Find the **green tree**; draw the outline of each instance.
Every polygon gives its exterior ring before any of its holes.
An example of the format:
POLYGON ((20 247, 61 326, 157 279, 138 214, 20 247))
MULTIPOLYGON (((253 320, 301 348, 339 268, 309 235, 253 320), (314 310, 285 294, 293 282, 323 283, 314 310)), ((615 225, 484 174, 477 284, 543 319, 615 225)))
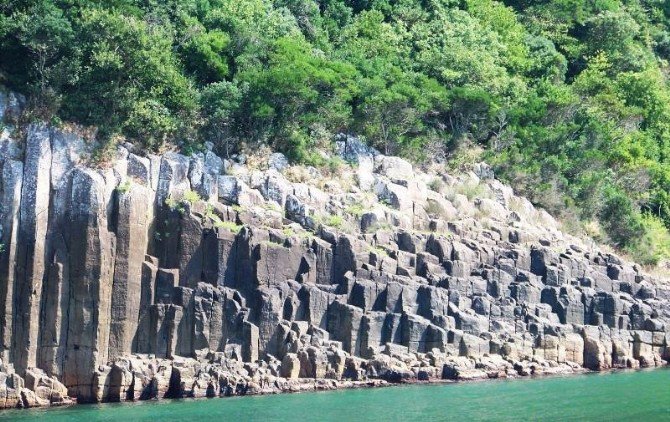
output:
POLYGON ((188 128, 193 122, 197 104, 197 95, 191 83, 182 73, 172 53, 172 39, 167 28, 153 27, 140 20, 121 15, 115 12, 98 9, 84 10, 78 29, 82 65, 77 83, 68 90, 64 110, 65 116, 85 123, 99 126, 103 134, 123 133, 144 144, 147 148, 158 149, 178 136, 189 139, 188 128))
POLYGON ((327 129, 335 130, 345 125, 350 113, 350 108, 347 103, 351 96, 352 89, 351 84, 356 71, 349 65, 336 61, 330 61, 315 54, 301 38, 284 37, 277 40, 271 48, 266 66, 249 70, 240 74, 239 80, 249 85, 249 94, 245 102, 251 122, 244 127, 248 138, 260 141, 267 140, 279 150, 298 160, 307 159, 313 152, 310 148, 312 141, 309 132, 315 122, 319 122, 325 125, 327 129))
POLYGON ((240 114, 243 100, 247 86, 242 86, 226 81, 209 84, 203 89, 201 97, 202 109, 204 120, 203 132, 208 139, 214 142, 218 152, 227 157, 239 147, 239 135, 242 131, 240 125, 243 118, 240 114))
POLYGON ((73 47, 75 34, 70 23, 61 10, 50 1, 43 0, 32 3, 28 8, 12 14, 10 18, 5 18, 2 26, 10 38, 2 44, 4 54, 10 60, 15 60, 20 65, 15 69, 10 69, 10 80, 15 83, 28 84, 37 115, 49 118, 57 109, 62 87, 76 77, 73 73, 78 64, 77 50, 73 47))
POLYGON ((177 43, 181 57, 187 71, 194 76, 202 85, 214 82, 222 81, 229 73, 227 49, 230 43, 230 38, 227 33, 216 29, 208 31, 196 18, 187 18, 185 24, 185 29, 182 30, 177 43))

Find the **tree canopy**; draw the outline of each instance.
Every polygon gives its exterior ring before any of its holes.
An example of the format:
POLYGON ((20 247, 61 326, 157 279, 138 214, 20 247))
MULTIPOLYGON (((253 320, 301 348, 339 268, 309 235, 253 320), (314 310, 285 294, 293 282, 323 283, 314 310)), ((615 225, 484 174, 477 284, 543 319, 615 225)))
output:
POLYGON ((222 155, 231 154, 243 147, 267 144, 300 162, 318 163, 317 148, 328 149, 336 132, 356 133, 384 152, 408 156, 418 161, 440 157, 453 164, 462 151, 478 149, 516 189, 563 219, 587 228, 590 234, 634 254, 650 264, 668 255, 670 218, 670 88, 668 78, 670 51, 670 7, 665 0, 165 0, 7 0, 0 4, 0 84, 29 95, 32 118, 66 120, 97 127, 102 139, 128 139, 154 152, 171 146, 192 152, 211 140, 222 155))

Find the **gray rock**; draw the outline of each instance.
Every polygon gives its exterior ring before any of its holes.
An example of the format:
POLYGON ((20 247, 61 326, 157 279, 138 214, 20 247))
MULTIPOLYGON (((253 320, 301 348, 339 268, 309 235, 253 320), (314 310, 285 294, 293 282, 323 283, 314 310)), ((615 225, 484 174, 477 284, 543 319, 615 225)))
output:
POLYGON ((287 168, 289 164, 288 159, 281 153, 274 153, 269 156, 268 163, 269 168, 280 172, 287 168))
POLYGON ((340 134, 336 137, 335 144, 335 150, 337 155, 344 160, 351 163, 358 164, 365 159, 369 158, 373 158, 380 153, 379 152, 368 146, 357 137, 344 134, 340 134))
POLYGON ((237 203, 239 193, 241 189, 240 184, 241 182, 234 176, 221 176, 218 180, 218 194, 219 198, 229 203, 237 203))

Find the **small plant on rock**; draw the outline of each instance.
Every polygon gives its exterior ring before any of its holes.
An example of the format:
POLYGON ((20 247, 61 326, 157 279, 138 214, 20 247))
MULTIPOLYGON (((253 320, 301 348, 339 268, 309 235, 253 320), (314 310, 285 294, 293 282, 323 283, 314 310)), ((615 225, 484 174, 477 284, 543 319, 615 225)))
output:
POLYGON ((191 205, 200 201, 202 199, 201 198, 198 193, 192 190, 186 190, 183 194, 182 201, 191 204, 191 205))
POLYGON ((286 179, 293 183, 304 183, 312 179, 311 175, 309 173, 305 167, 301 166, 291 166, 286 168, 283 173, 286 179))
POLYGON ((275 202, 271 201, 272 202, 266 202, 263 204, 263 208, 268 211, 281 213, 284 211, 283 210, 280 205, 275 202))
POLYGON ((365 209, 362 204, 356 203, 358 204, 353 204, 349 206, 345 209, 345 213, 352 215, 358 218, 359 218, 365 213, 365 209))
POLYGON ((456 192, 463 195, 467 197, 468 200, 472 201, 476 197, 482 197, 486 190, 482 184, 465 183, 467 184, 460 185, 456 188, 456 192))
POLYGON ((179 201, 170 195, 165 201, 165 204, 170 210, 179 212, 180 214, 184 214, 186 211, 183 201, 179 201))
POLYGON ((425 205, 425 210, 428 215, 433 218, 440 218, 444 216, 445 212, 444 207, 437 201, 432 200, 428 200, 426 207, 425 205))
POLYGON ((377 222, 373 224, 366 228, 365 233, 369 234, 374 233, 378 231, 384 231, 391 230, 392 226, 389 224, 385 222, 377 222))
POLYGON ((436 177, 428 184, 428 188, 431 190, 439 193, 443 189, 444 185, 443 179, 436 177))
POLYGON ((370 253, 373 253, 379 257, 386 257, 388 256, 388 252, 384 249, 380 247, 376 246, 374 247, 370 247, 369 250, 370 253))
POLYGON ((124 194, 129 192, 133 183, 129 180, 126 180, 118 185, 116 188, 116 191, 121 194, 124 194))
POLYGON ((205 207, 205 211, 204 216, 205 219, 209 219, 215 226, 218 226, 222 221, 220 217, 215 212, 213 206, 209 203, 207 203, 205 207))
POLYGON ((324 221, 324 225, 336 228, 340 228, 344 225, 344 220, 342 216, 336 215, 331 215, 324 221))
POLYGON ((236 234, 240 232, 243 226, 237 224, 233 222, 227 221, 220 221, 215 224, 216 227, 218 227, 226 229, 236 234))
POLYGON ((167 197, 164 202, 167 207, 173 210, 178 206, 178 201, 171 195, 167 197))

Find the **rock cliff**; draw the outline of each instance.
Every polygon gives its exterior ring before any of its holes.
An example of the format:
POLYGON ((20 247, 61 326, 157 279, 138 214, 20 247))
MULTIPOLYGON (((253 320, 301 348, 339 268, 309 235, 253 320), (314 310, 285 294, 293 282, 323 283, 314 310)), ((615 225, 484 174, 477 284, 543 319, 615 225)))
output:
MULTIPOLYGON (((337 153, 349 163, 331 171, 289 166, 281 154, 271 154, 259 163, 247 163, 244 155, 225 161, 209 150, 189 157, 173 153, 142 155, 129 144, 119 147, 109 165, 95 168, 89 164, 94 145, 76 130, 35 123, 20 129, 6 125, 0 136, 0 291, 0 408, 68 403, 70 396, 81 402, 136 400, 160 397, 213 396, 342 387, 405 381, 499 377, 618 367, 657 366, 669 358, 670 289, 637 266, 580 239, 563 234, 555 220, 499 182, 484 163, 458 176, 418 171, 401 158, 383 156, 346 137, 337 141, 337 153)), ((0 118, 19 111, 21 99, 0 94, 0 118)))

